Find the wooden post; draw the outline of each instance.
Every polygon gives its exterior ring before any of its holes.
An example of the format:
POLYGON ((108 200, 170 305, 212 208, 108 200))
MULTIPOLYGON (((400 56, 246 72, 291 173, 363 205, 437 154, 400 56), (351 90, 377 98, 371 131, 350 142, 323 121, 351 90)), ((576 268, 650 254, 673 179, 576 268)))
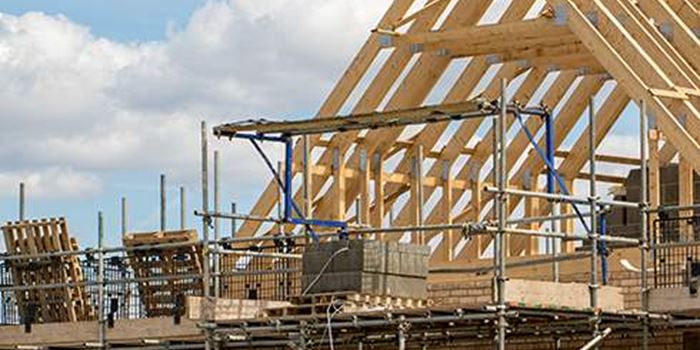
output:
MULTIPOLYGON (((688 159, 681 155, 679 158, 678 175, 678 205, 683 206, 692 205, 694 197, 694 176, 693 167, 688 159)), ((679 223, 680 235, 681 239, 686 241, 693 240, 693 229, 692 225, 688 225, 683 219, 679 223)), ((689 217, 693 215, 693 210, 686 210, 682 211, 679 211, 679 217, 689 217)))
POLYGON ((333 190, 335 205, 335 209, 333 219, 340 221, 345 220, 346 208, 346 185, 344 161, 339 148, 333 148, 333 190))
MULTIPOLYGON (((527 197, 525 200, 524 217, 535 217, 539 215, 541 202, 539 198, 531 197, 527 197)), ((539 242, 537 237, 529 237, 525 249, 525 255, 535 255, 539 253, 539 242)), ((525 182, 527 185, 526 189, 532 191, 537 191, 538 187, 538 176, 530 176, 529 181, 525 182)), ((537 222, 532 222, 527 225, 530 230, 539 230, 541 223, 537 222)))
POLYGON ((358 222, 365 224, 370 224, 370 190, 371 174, 367 150, 363 148, 360 152, 359 163, 360 187, 360 197, 358 214, 359 214, 358 222))
MULTIPOLYGON (((651 208, 657 208, 661 205, 660 188, 660 159, 659 146, 660 132, 655 129, 650 129, 648 137, 649 137, 649 166, 648 164, 649 174, 648 178, 649 184, 649 200, 651 208)), ((654 226, 654 223, 658 215, 656 212, 650 212, 649 219, 653 230, 654 226)))
MULTIPOLYGON (((444 224, 452 224, 452 217, 451 213, 453 205, 453 198, 452 194, 453 190, 453 181, 451 177, 451 162, 448 160, 443 160, 442 176, 443 186, 443 195, 442 199, 444 220, 444 224)), ((448 261, 453 261, 454 259, 453 249, 455 244, 454 234, 454 230, 447 230, 444 234, 443 239, 448 244, 443 244, 444 253, 448 261)))
MULTIPOLYGON (((574 229, 575 223, 574 219, 564 219, 560 225, 562 232, 572 235, 574 233, 574 229)), ((575 250, 574 241, 565 241, 561 243, 561 253, 573 253, 575 250)), ((564 183, 566 187, 570 190, 570 195, 575 195, 574 184, 573 179, 563 178, 564 183)), ((564 215, 573 213, 572 205, 568 203, 561 203, 561 214, 564 215)))

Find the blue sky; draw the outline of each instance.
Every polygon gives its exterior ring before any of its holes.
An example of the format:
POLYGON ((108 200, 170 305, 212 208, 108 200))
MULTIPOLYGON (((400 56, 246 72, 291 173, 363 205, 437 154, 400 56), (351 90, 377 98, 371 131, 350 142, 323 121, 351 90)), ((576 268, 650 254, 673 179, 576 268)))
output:
POLYGON ((206 1, 202 0, 121 0, 117 1, 105 0, 4 0, 0 6, 0 11, 11 14, 20 15, 29 11, 40 11, 50 15, 62 14, 74 21, 89 26, 94 34, 119 41, 139 41, 160 40, 165 37, 168 26, 182 27, 195 9, 201 6, 206 1))

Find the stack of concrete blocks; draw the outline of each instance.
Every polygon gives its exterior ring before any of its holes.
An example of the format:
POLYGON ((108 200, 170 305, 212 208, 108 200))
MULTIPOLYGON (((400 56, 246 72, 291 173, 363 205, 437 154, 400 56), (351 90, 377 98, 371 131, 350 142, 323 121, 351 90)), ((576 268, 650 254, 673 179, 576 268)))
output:
POLYGON ((318 281, 314 283, 307 294, 316 294, 342 292, 354 292, 368 295, 423 299, 427 297, 426 281, 428 273, 428 265, 430 250, 429 246, 424 246, 393 242, 384 242, 373 240, 348 240, 346 241, 331 241, 308 246, 303 258, 302 290, 306 290, 310 283, 316 279, 322 271, 323 267, 340 248, 348 247, 347 251, 337 254, 330 262, 318 281))

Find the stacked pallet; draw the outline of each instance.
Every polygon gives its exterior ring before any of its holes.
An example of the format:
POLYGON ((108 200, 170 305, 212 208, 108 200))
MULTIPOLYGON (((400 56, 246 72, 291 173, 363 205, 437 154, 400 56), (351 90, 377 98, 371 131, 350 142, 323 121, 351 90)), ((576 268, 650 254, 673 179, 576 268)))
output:
MULTIPOLYGON (((8 261, 14 286, 62 285, 55 288, 41 288, 16 291, 17 306, 25 322, 74 322, 92 319, 94 315, 85 288, 83 274, 77 254, 46 257, 29 257, 8 261)), ((69 236, 66 220, 62 218, 52 218, 39 220, 8 222, 2 227, 8 255, 35 255, 49 253, 66 253, 79 251, 77 241, 69 236)))
POLYGON ((129 234, 124 236, 123 243, 126 248, 153 246, 146 249, 132 250, 128 252, 129 263, 138 282, 139 297, 144 307, 147 317, 172 316, 178 306, 184 309, 184 297, 194 295, 202 295, 202 251, 198 241, 197 232, 193 230, 177 231, 156 232, 129 234), (176 243, 185 244, 172 247, 158 247, 169 243, 176 243))

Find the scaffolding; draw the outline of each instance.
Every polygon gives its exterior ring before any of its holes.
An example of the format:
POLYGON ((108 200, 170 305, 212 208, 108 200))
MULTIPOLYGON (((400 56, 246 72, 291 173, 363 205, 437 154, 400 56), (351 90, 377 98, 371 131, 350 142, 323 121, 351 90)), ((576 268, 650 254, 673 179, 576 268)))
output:
MULTIPOLYGON (((700 319, 685 315, 650 312, 650 288, 698 288, 693 263, 700 258, 697 239, 692 191, 680 190, 679 206, 661 206, 658 167, 678 155, 686 190, 692 182, 693 169, 700 169, 698 41, 692 30, 697 17, 698 1, 547 0, 548 6, 530 19, 536 0, 510 1, 493 24, 480 22, 495 2, 434 0, 410 14, 413 0, 395 0, 327 99, 316 118, 291 121, 248 120, 213 127, 214 137, 247 140, 262 157, 274 178, 249 214, 221 210, 219 153, 208 151, 210 131, 202 121, 201 136, 202 207, 194 212, 202 221, 202 236, 187 241, 105 247, 103 218, 98 214, 98 244, 95 248, 38 253, 27 248, 0 256, 0 324, 22 325, 24 336, 49 329, 55 341, 36 344, 30 339, 22 346, 39 347, 67 346, 64 332, 85 340, 69 347, 163 349, 282 347, 309 349, 316 346, 398 348, 462 345, 505 349, 507 345, 551 340, 555 349, 567 339, 581 349, 598 348, 606 338, 638 336, 640 348, 647 349, 654 331, 699 329, 700 319), (492 276, 494 294, 484 306, 423 304, 407 309, 340 312, 334 297, 310 308, 281 315, 257 315, 238 320, 220 320, 215 312, 206 312, 195 322, 185 317, 188 296, 207 304, 228 299, 263 299, 283 302, 302 296, 300 260, 307 245, 327 239, 383 239, 410 236, 413 242, 425 244, 440 232, 447 243, 440 247, 441 260, 452 262, 459 242, 474 244, 477 260, 491 243, 492 260, 476 266, 455 265, 430 267, 430 273, 461 277, 492 276), (533 308, 508 302, 509 280, 516 268, 546 266, 556 284, 562 276, 561 265, 587 259, 586 309, 533 308), (639 310, 602 310, 604 285, 608 282, 608 250, 624 246, 638 256, 639 310), (597 154, 596 149, 631 99, 639 104, 640 159, 597 154), (42 296, 81 289, 81 300, 95 309, 80 321, 45 323, 53 318, 38 315, 42 296), (600 182, 624 183, 624 178, 599 173, 597 163, 602 160, 641 168, 639 200, 605 199, 598 192, 600 182), (451 63, 467 57, 469 61, 441 104, 420 107, 451 63), (606 233, 607 221, 616 207, 639 213, 641 226, 634 237, 606 233), (41 266, 53 270, 65 259, 84 273, 66 282, 41 277, 41 266), (532 107, 508 101, 507 80, 521 84, 511 99, 532 97, 550 76, 554 78, 543 90, 543 105, 532 107), (588 106, 588 129, 569 152, 557 150, 588 106), (547 253, 535 258, 519 259, 511 255, 511 237, 528 238, 516 255, 538 251, 531 242, 547 241, 547 253), (411 202, 385 226, 385 203, 394 203, 409 190, 411 202), (470 210, 453 217, 453 189, 471 193, 470 210), (442 152, 432 150, 452 121, 464 122, 442 152), (275 165, 262 148, 262 141, 284 145, 283 162, 275 165), (333 180, 332 193, 317 200, 314 177, 333 180), (431 190, 441 186, 444 194, 439 208, 425 216, 431 190), (589 196, 576 196, 566 188, 576 179, 588 180, 589 196), (385 159, 402 152, 400 170, 387 176, 383 170, 385 159), (410 141, 398 140, 406 126, 432 124, 410 141), (508 177, 516 162, 511 153, 536 159, 518 169, 517 184, 508 177), (593 96, 613 79, 616 83, 600 108, 595 108, 593 96), (468 148, 483 120, 491 123, 490 136, 468 148), (451 167, 462 154, 471 157, 458 176, 470 180, 452 179, 451 167), (521 197, 531 206, 521 218, 509 218, 521 197), (355 169, 346 169, 345 151, 354 146, 355 169), (232 220, 232 237, 221 236, 221 220, 232 220), (355 218, 347 218, 347 200, 357 198, 355 218), (359 178, 357 188, 344 188, 347 173, 359 178), (510 125, 519 125, 517 142, 508 143, 510 125), (336 116, 345 104, 354 111, 382 111, 336 116), (565 100, 557 119, 544 104, 554 105, 565 100), (320 161, 313 162, 313 147, 327 148, 320 161), (303 175, 299 192, 293 192, 295 173, 303 175), (259 223, 270 223, 274 228, 258 236, 259 223), (424 157, 436 161, 425 177, 424 157), (186 264, 193 256, 201 259, 194 271, 186 264), (371 181, 375 182, 374 210, 368 188, 371 181), (363 93, 357 88, 364 77, 371 78, 363 93), (361 96, 356 104, 348 102, 356 89, 361 96), (659 151, 660 131, 669 137, 659 151), (480 174, 489 169, 491 180, 482 181, 480 174), (492 80, 484 90, 476 87, 487 78, 492 80), (578 219, 579 228, 561 227, 578 219), (557 169, 557 157, 565 157, 565 165, 557 169), (383 64, 380 51, 392 51, 383 64), (572 242, 585 243, 574 253, 572 242), (383 192, 391 179, 393 192, 383 192), (540 174, 547 178, 540 192, 540 174), (589 173, 579 172, 587 161, 589 173), (177 258, 186 250, 191 258, 177 258), (213 175, 208 167, 213 153, 213 175), (133 265, 139 259, 146 269, 133 265)), ((160 231, 166 231, 165 176, 161 176, 160 231)), ((19 225, 25 225, 24 184, 20 184, 19 225)), ((185 230, 185 191, 181 187, 180 230, 185 230)), ((127 237, 126 198, 122 198, 122 236, 127 237)), ((72 309, 60 298, 60 308, 72 309)))

